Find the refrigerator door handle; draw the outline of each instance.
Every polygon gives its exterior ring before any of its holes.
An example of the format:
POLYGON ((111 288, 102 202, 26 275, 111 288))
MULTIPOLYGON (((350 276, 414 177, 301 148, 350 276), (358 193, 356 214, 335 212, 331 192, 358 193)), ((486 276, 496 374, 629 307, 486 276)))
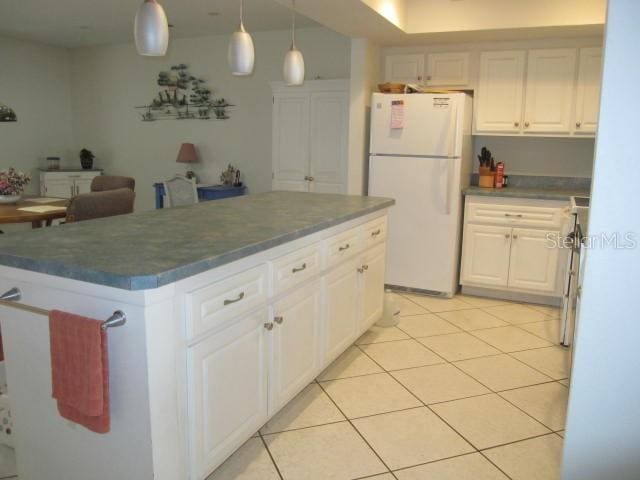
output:
POLYGON ((457 106, 454 102, 452 112, 450 117, 449 132, 448 159, 444 160, 447 162, 446 168, 447 170, 446 174, 445 211, 446 216, 451 214, 451 195, 453 188, 454 174, 453 176, 454 170, 451 164, 455 155, 456 138, 458 114, 457 106))

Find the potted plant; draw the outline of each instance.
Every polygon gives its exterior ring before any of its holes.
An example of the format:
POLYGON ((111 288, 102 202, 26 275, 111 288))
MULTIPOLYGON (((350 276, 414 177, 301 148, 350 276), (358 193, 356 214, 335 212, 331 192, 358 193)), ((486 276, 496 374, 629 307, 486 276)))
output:
POLYGON ((83 149, 80 151, 80 155, 81 165, 83 169, 89 170, 93 168, 93 161, 95 158, 94 154, 89 150, 87 149, 83 149))
POLYGON ((31 175, 17 171, 12 167, 7 170, 0 171, 0 203, 15 203, 20 200, 25 187, 31 181, 31 175))

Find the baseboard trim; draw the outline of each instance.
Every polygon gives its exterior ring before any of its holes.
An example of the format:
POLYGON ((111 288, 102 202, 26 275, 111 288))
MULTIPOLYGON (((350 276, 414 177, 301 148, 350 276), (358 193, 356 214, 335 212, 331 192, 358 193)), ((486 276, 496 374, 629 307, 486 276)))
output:
POLYGON ((478 287, 466 286, 462 286, 462 294, 485 297, 518 302, 530 303, 560 307, 562 306, 562 297, 558 297, 541 295, 518 292, 491 289, 478 287))

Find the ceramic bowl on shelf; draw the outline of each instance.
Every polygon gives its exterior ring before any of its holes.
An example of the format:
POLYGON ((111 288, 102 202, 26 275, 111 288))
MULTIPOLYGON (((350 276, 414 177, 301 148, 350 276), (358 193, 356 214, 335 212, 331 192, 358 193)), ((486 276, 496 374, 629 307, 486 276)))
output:
POLYGON ((21 199, 22 195, 0 195, 0 204, 12 204, 16 203, 21 199))

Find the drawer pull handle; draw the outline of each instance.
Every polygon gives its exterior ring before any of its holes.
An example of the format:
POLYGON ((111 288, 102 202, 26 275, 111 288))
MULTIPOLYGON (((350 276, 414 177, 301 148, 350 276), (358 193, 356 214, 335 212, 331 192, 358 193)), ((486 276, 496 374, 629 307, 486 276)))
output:
POLYGON ((381 234, 381 229, 379 229, 371 233, 371 236, 374 237, 375 237, 381 234))
POLYGON ((523 214, 514 214, 504 213, 505 217, 510 218, 514 217, 518 218, 522 218, 523 216, 523 214))
POLYGON ((292 273, 294 273, 294 274, 302 271, 306 269, 307 268, 307 264, 305 263, 303 263, 301 267, 294 268, 292 269, 292 273))
POLYGON ((365 264, 365 265, 362 266, 362 267, 364 271, 368 270, 369 266, 365 264))
POLYGON ((231 300, 227 299, 225 299, 223 303, 224 305, 225 306, 236 303, 240 301, 244 298, 245 295, 244 292, 241 292, 236 299, 231 300))
POLYGON ((282 316, 278 316, 274 317, 275 324, 281 325, 283 323, 284 319, 282 316))
POLYGON ((275 325, 271 322, 264 324, 264 328, 269 331, 273 330, 274 326, 275 325))
POLYGON ((339 247, 339 251, 344 251, 349 249, 350 248, 350 244, 348 243, 343 246, 339 247))
POLYGON ((364 273, 364 268, 360 267, 357 270, 357 272, 361 274, 364 273))

